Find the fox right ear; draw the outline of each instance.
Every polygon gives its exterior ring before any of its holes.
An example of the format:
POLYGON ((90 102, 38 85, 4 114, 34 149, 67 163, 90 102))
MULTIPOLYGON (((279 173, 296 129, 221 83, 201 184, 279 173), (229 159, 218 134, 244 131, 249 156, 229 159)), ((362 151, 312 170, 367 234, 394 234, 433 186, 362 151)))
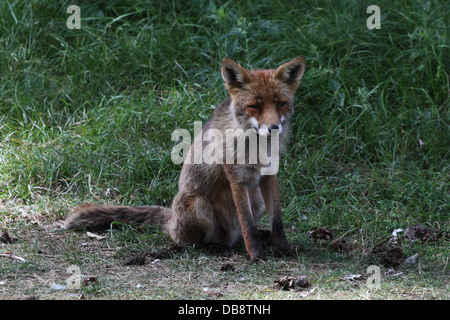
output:
POLYGON ((242 90, 245 86, 245 85, 251 81, 251 77, 250 73, 237 62, 229 58, 224 58, 222 61, 221 73, 227 90, 232 96, 237 90, 242 90))

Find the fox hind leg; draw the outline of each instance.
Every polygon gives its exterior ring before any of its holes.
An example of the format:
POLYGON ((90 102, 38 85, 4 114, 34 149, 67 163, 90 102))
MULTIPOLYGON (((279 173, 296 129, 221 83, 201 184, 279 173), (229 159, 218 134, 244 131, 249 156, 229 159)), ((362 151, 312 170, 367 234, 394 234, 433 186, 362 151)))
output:
POLYGON ((169 233, 175 242, 181 244, 193 243, 194 244, 203 245, 212 243, 211 239, 214 232, 213 208, 209 201, 200 196, 192 195, 179 194, 175 197, 172 209, 174 213, 170 222, 169 223, 169 233))

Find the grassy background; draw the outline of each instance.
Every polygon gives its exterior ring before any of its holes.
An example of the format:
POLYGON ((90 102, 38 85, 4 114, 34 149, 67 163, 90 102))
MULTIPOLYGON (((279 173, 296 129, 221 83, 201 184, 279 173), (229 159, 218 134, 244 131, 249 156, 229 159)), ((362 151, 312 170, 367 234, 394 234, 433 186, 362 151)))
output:
MULTIPOLYGON (((450 78, 449 30, 450 12, 447 1, 377 1, 381 11, 381 29, 368 30, 366 26, 368 1, 281 1, 220 1, 96 1, 78 0, 82 18, 80 30, 68 30, 66 9, 73 1, 34 0, 26 1, 0 1, 0 204, 0 222, 6 223, 11 216, 20 216, 15 206, 50 206, 42 215, 51 220, 64 218, 70 206, 86 201, 139 205, 158 204, 169 206, 176 192, 180 166, 171 163, 171 132, 178 127, 193 130, 193 121, 207 121, 215 106, 227 96, 219 72, 220 59, 228 55, 250 68, 273 68, 292 57, 303 54, 307 60, 307 69, 298 93, 291 140, 279 173, 283 197, 283 211, 290 241, 298 246, 311 247, 305 231, 325 226, 358 242, 363 252, 391 234, 392 230, 417 223, 448 230, 450 213, 450 112, 449 108, 450 78)), ((431 275, 448 275, 448 246, 442 242, 420 250, 431 275)))

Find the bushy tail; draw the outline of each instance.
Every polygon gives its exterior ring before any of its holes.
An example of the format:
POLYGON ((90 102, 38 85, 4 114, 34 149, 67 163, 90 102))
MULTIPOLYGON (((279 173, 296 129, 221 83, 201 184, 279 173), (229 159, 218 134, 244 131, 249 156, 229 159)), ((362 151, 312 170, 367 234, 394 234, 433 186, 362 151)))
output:
POLYGON ((86 229, 92 231, 96 231, 108 229, 113 221, 117 221, 135 225, 151 225, 161 227, 166 233, 166 226, 172 215, 171 209, 166 208, 159 206, 142 206, 138 207, 116 206, 83 204, 72 212, 65 220, 65 228, 73 230, 86 229))

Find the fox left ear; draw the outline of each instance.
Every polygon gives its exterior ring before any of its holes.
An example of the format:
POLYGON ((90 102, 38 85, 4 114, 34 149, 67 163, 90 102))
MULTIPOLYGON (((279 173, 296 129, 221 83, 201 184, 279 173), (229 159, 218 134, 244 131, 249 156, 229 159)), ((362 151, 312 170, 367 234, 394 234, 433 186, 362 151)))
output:
POLYGON ((288 86, 294 92, 298 87, 305 70, 305 63, 306 65, 305 59, 302 55, 292 59, 278 67, 275 71, 273 75, 274 78, 282 82, 288 86))

